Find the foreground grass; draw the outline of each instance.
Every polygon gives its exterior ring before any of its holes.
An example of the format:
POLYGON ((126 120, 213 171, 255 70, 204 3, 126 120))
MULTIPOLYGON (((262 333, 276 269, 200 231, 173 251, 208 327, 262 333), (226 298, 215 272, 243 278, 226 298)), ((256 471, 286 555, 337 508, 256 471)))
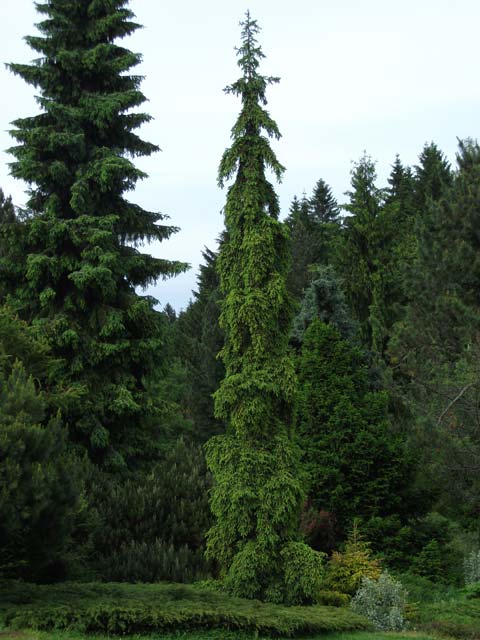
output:
POLYGON ((480 640, 480 598, 470 599, 464 597, 457 599, 448 601, 429 604, 421 607, 416 621, 419 628, 436 636, 440 636, 465 640, 480 640))
MULTIPOLYGON (((66 583, 60 585, 40 586, 12 583, 0 587, 0 623, 7 629, 32 629, 38 631, 62 631, 109 635, 162 634, 156 637, 168 637, 169 632, 221 629, 223 634, 215 637, 228 640, 227 632, 247 632, 243 637, 263 636, 290 637, 369 629, 369 621, 347 609, 320 606, 304 607, 286 607, 231 597, 219 592, 192 585, 158 584, 144 585, 94 583, 90 584, 66 583)), ((209 638, 208 634, 203 636, 197 633, 197 638, 209 638)), ((196 634, 190 633, 187 637, 194 640, 196 634)), ((230 638, 243 638, 240 633, 230 638)))
POLYGON ((253 638, 308 636, 313 640, 436 640, 441 639, 480 640, 480 592, 441 589, 427 602, 420 596, 417 601, 417 613, 411 621, 410 631, 403 633, 385 633, 369 630, 367 621, 346 609, 327 607, 286 607, 233 598, 221 593, 194 585, 157 584, 153 585, 105 584, 82 584, 68 583, 54 586, 10 585, 0 584, 0 630, 0 640, 107 640, 107 636, 113 634, 128 636, 129 640, 245 640, 253 638))

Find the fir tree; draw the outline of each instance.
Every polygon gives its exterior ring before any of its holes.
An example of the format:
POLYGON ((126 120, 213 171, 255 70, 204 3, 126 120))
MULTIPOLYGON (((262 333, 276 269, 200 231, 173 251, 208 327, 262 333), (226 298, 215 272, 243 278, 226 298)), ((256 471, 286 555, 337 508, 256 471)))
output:
POLYGON ((445 192, 452 184, 453 180, 453 176, 450 165, 444 154, 440 150, 434 142, 425 145, 419 157, 419 163, 415 168, 415 193, 416 207, 420 214, 425 213, 430 200, 437 201, 443 196, 445 192))
POLYGON ((172 276, 185 268, 183 264, 155 258, 138 250, 143 242, 167 239, 176 229, 161 223, 165 216, 146 211, 125 197, 145 174, 134 166, 131 157, 151 155, 158 147, 141 139, 134 131, 151 117, 134 110, 146 100, 139 88, 142 77, 130 74, 142 57, 114 43, 138 29, 126 0, 49 0, 35 6, 46 18, 38 25, 42 35, 27 38, 28 44, 42 56, 32 64, 11 64, 9 68, 38 90, 41 114, 15 121, 12 134, 18 144, 10 150, 17 160, 11 164, 12 175, 29 182, 28 219, 22 224, 19 242, 27 260, 20 280, 9 282, 11 296, 23 318, 33 322, 47 336, 54 353, 65 360, 64 379, 82 384, 86 394, 69 416, 74 440, 86 446, 95 460, 107 460, 110 465, 121 465, 138 454, 153 455, 155 447, 146 419, 153 411, 146 384, 161 357, 161 330, 151 297, 137 295, 136 287, 146 287, 160 277, 172 276))
POLYGON ((407 461, 404 441, 390 429, 388 411, 388 394, 384 391, 375 391, 371 387, 365 353, 344 339, 333 325, 327 325, 315 319, 305 332, 299 364, 298 429, 304 452, 304 460, 309 476, 309 496, 313 505, 332 514, 336 521, 339 535, 343 535, 356 516, 368 520, 375 516, 387 516, 407 511, 404 500, 411 476, 411 466, 407 461))
POLYGON ((204 262, 200 267, 197 291, 194 292, 194 299, 180 316, 176 328, 177 352, 186 369, 186 383, 183 404, 195 425, 195 438, 200 442, 204 442, 210 437, 223 431, 223 424, 214 417, 213 395, 224 376, 225 372, 223 364, 217 356, 224 343, 223 333, 219 325, 221 295, 218 275, 216 270, 217 254, 206 247, 203 253, 204 262))
POLYGON ((336 200, 333 195, 329 186, 323 179, 319 179, 314 188, 310 202, 312 219, 321 224, 339 223, 340 209, 336 200))
POLYGON ((241 97, 242 110, 232 130, 232 146, 225 151, 219 169, 219 184, 235 175, 235 182, 229 187, 225 209, 227 240, 221 249, 218 261, 221 288, 225 297, 222 303, 221 324, 225 333, 225 345, 221 353, 227 373, 215 397, 216 415, 227 423, 227 434, 212 438, 207 445, 207 460, 214 477, 211 505, 216 521, 209 533, 207 547, 209 557, 218 561, 226 588, 240 596, 273 600, 298 600, 298 593, 290 593, 291 562, 301 562, 297 569, 306 571, 304 579, 312 588, 318 573, 315 553, 296 540, 302 489, 299 477, 298 458, 292 436, 292 413, 295 389, 295 376, 293 363, 287 351, 291 306, 286 284, 289 252, 287 230, 278 220, 279 210, 277 195, 264 174, 269 167, 279 180, 284 170, 270 147, 268 137, 280 138, 278 127, 264 108, 266 87, 279 79, 260 75, 257 70, 263 54, 255 39, 259 28, 248 12, 242 27, 242 43, 238 52, 242 77, 225 90, 241 97))
POLYGON ((294 299, 299 300, 304 292, 311 282, 313 265, 326 265, 330 263, 333 255, 336 238, 340 229, 339 207, 331 192, 330 188, 321 178, 316 184, 311 198, 307 198, 305 192, 300 200, 295 196, 292 202, 289 214, 285 220, 291 232, 291 264, 287 279, 288 289, 294 299))

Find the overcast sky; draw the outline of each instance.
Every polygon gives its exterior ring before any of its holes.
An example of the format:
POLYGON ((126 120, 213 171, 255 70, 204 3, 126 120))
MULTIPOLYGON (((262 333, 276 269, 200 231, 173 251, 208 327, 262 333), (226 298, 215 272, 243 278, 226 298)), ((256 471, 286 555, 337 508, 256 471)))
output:
MULTIPOLYGON (((239 22, 248 7, 263 29, 259 40, 267 57, 260 71, 281 77, 281 83, 269 89, 269 109, 284 137, 274 146, 280 161, 288 168, 278 191, 284 215, 294 194, 310 193, 318 177, 327 180, 340 203, 349 185, 351 163, 366 150, 378 163, 379 184, 384 182, 397 152, 406 164, 415 164, 424 142, 434 140, 453 162, 458 138, 478 137, 480 120, 479 43, 480 4, 478 0, 287 0, 131 0, 130 5, 144 28, 124 42, 144 57, 140 72, 146 76, 142 89, 149 100, 145 108, 155 119, 141 130, 144 138, 161 146, 162 152, 137 164, 150 175, 130 198, 146 208, 167 213, 181 230, 172 239, 147 249, 158 256, 188 261, 193 267, 187 274, 159 284, 150 291, 164 304, 170 302, 177 309, 187 306, 204 244, 212 248, 223 225, 221 211, 226 194, 216 186, 216 170, 240 106, 236 98, 224 95, 222 89, 238 77, 234 47, 239 41, 239 22)), ((0 143, 0 185, 20 206, 25 203, 24 185, 8 175, 9 123, 16 118, 35 114, 34 89, 0 67, 1 110, 0 143)), ((39 19, 32 0, 0 0, 0 44, 2 61, 29 62, 35 55, 22 40, 23 36, 35 33, 34 23, 39 19)))

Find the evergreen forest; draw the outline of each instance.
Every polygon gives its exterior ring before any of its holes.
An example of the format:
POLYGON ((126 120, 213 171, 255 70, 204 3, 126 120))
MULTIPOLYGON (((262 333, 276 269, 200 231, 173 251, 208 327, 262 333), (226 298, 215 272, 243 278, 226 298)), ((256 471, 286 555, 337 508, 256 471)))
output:
POLYGON ((45 0, 37 3, 39 35, 25 38, 37 58, 30 64, 9 63, 9 70, 30 86, 38 101, 38 113, 11 123, 10 174, 28 184, 26 207, 20 207, 0 188, 0 638, 79 640, 91 634, 224 639, 303 636, 361 640, 396 637, 480 639, 480 146, 474 138, 460 140, 454 165, 434 142, 419 141, 417 164, 408 167, 394 150, 387 184, 378 183, 376 164, 366 152, 351 166, 349 190, 339 202, 321 175, 308 193, 293 195, 289 211, 281 211, 276 187, 286 169, 271 146, 282 135, 267 106, 268 89, 280 79, 263 75, 260 27, 248 11, 242 19, 237 49, 238 77, 224 90, 235 97, 239 109, 215 179, 224 193, 224 229, 215 246, 205 248, 193 298, 180 313, 145 293, 146 287, 188 270, 187 263, 151 256, 149 242, 165 243, 179 229, 165 215, 143 209, 132 197, 138 180, 147 179, 136 161, 159 150, 138 132, 150 119, 136 68, 142 56, 124 47, 121 40, 139 29, 127 0, 45 0))

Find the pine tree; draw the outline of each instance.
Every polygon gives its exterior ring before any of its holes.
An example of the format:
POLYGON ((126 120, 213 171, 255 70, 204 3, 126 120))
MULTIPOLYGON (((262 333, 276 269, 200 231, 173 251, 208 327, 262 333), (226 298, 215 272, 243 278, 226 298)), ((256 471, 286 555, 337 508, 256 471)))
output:
POLYGON ((139 88, 141 77, 129 73, 142 57, 114 43, 138 29, 126 0, 49 0, 35 6, 46 17, 38 26, 42 35, 27 38, 28 44, 42 56, 32 64, 11 64, 10 69, 39 90, 40 115, 15 120, 12 134, 18 144, 10 150, 17 160, 11 164, 12 175, 29 183, 28 217, 22 225, 19 242, 27 260, 20 280, 9 284, 11 296, 23 318, 33 322, 47 336, 55 355, 65 359, 64 379, 83 385, 85 395, 68 416, 74 440, 87 447, 93 459, 117 466, 138 455, 154 455, 155 444, 146 425, 153 410, 146 383, 161 359, 161 330, 153 298, 136 294, 136 289, 184 270, 185 264, 154 258, 138 249, 143 242, 167 239, 176 229, 161 223, 165 217, 130 202, 125 196, 145 174, 135 167, 130 157, 151 155, 158 147, 141 139, 134 131, 151 117, 133 110, 146 100, 139 88))
POLYGON ((477 412, 480 377, 478 368, 480 336, 480 266, 478 232, 480 216, 480 148, 476 142, 467 140, 460 143, 453 183, 450 189, 444 180, 438 200, 430 197, 417 230, 418 249, 411 277, 412 295, 404 322, 399 326, 392 350, 399 364, 405 386, 401 389, 411 403, 416 422, 414 445, 422 454, 422 463, 430 483, 437 489, 443 508, 478 531, 479 491, 480 424, 477 412))
MULTIPOLYGON (((272 185, 266 179, 265 172, 268 167, 279 180, 284 170, 270 147, 268 137, 280 138, 278 127, 264 108, 266 87, 279 79, 260 75, 258 69, 263 54, 255 39, 259 28, 248 12, 242 26, 242 43, 238 51, 242 77, 225 90, 242 99, 242 110, 232 130, 232 145, 224 152, 219 169, 219 184, 235 175, 235 182, 228 188, 225 216, 228 239, 222 247, 218 259, 221 288, 225 297, 222 303, 221 324, 225 333, 225 346, 221 353, 227 373, 215 397, 216 415, 227 423, 227 434, 211 438, 207 446, 207 461, 215 479, 211 505, 216 521, 209 533, 207 547, 209 557, 218 561, 226 588, 239 596, 280 601, 296 601, 299 596, 292 582, 292 563, 302 571, 311 589, 317 588, 318 564, 312 550, 297 541, 298 518, 302 495, 297 453, 292 438, 292 413, 296 382, 292 360, 287 351, 291 306, 286 287, 289 252, 287 230, 279 220, 278 200, 272 185)), ((302 597, 311 596, 306 587, 302 597)))
POLYGON ((82 487, 80 465, 67 451, 64 426, 58 413, 49 419, 49 406, 61 406, 66 391, 55 384, 57 363, 53 360, 46 345, 34 337, 34 332, 4 307, 0 307, 0 576, 19 577, 32 580, 48 580, 65 577, 65 552, 73 526, 82 487))

